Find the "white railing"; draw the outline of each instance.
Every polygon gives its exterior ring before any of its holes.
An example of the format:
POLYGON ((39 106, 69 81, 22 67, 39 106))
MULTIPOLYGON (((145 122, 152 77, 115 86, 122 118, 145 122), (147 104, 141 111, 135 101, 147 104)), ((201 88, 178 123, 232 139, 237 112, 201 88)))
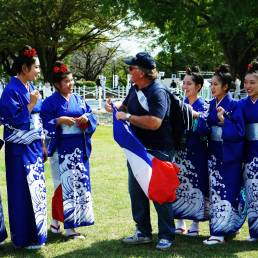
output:
MULTIPOLYGON (((84 85, 80 86, 73 86, 73 92, 79 95, 85 99, 91 104, 92 108, 100 110, 104 108, 104 104, 107 97, 110 97, 117 100, 123 100, 127 94, 129 90, 129 86, 125 87, 120 87, 119 85, 117 89, 104 88, 100 87, 88 87, 84 85)), ((36 89, 42 92, 43 98, 50 96, 55 90, 54 87, 49 84, 45 85, 40 83, 35 85, 36 89)), ((200 96, 208 102, 212 98, 211 91, 209 85, 204 85, 200 92, 200 96)), ((184 99, 185 95, 179 82, 177 88, 170 89, 176 94, 184 99)), ((0 97, 5 86, 5 82, 0 81, 0 97)), ((246 97, 246 91, 243 89, 241 89, 240 94, 240 98, 246 97)), ((239 95, 238 97, 235 93, 232 94, 235 99, 239 99, 239 95)))

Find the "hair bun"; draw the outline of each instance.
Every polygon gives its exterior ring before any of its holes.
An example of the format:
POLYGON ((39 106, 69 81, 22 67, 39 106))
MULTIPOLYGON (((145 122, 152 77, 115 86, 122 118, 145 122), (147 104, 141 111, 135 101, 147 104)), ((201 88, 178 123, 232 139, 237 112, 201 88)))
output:
POLYGON ((186 67, 186 73, 187 75, 191 75, 192 71, 190 67, 186 67))
POLYGON ((54 66, 59 67, 61 67, 64 63, 62 61, 58 60, 56 61, 54 66))
POLYGON ((250 72, 250 73, 258 71, 258 61, 257 60, 253 60, 248 66, 248 72, 250 72))
POLYGON ((230 73, 230 66, 227 64, 224 64, 220 65, 220 66, 217 71, 219 73, 230 73))
POLYGON ((20 48, 19 55, 21 57, 25 56, 24 55, 24 52, 30 50, 32 50, 32 47, 28 45, 25 45, 21 50, 20 48))
POLYGON ((56 61, 52 71, 52 80, 54 83, 59 82, 63 79, 69 74, 71 74, 71 73, 66 65, 66 64, 59 60, 57 61, 56 61))
POLYGON ((200 69, 199 66, 193 66, 191 67, 187 67, 186 70, 186 74, 189 75, 193 74, 194 73, 200 73, 200 69))
POLYGON ((200 73, 200 69, 199 66, 195 65, 197 66, 192 66, 191 70, 192 70, 193 73, 200 73))

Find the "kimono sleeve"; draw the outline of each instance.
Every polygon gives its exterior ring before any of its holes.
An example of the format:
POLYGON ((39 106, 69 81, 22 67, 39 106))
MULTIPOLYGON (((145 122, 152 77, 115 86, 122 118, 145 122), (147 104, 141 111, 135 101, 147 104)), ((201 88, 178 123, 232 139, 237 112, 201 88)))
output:
POLYGON ((45 136, 50 137, 55 137, 57 128, 56 127, 57 119, 56 117, 55 106, 50 96, 49 98, 45 99, 42 104, 41 111, 40 115, 43 123, 43 127, 47 135, 45 136))
POLYGON ((193 131, 197 133, 201 137, 208 136, 209 132, 210 134, 210 129, 207 122, 208 117, 209 113, 209 107, 208 105, 204 105, 204 107, 200 110, 197 111, 201 114, 200 115, 197 119, 194 119, 194 126, 193 131))
POLYGON ((228 110, 227 109, 224 115, 224 123, 222 131, 222 136, 223 140, 230 142, 237 142, 243 140, 243 138, 245 134, 245 125, 242 110, 238 102, 234 101, 228 110))
POLYGON ((88 121, 89 125, 86 130, 86 134, 92 135, 96 129, 97 123, 96 117, 95 116, 92 111, 90 106, 85 102, 85 111, 84 115, 88 118, 88 121))
POLYGON ((15 127, 15 128, 22 129, 28 129, 27 126, 29 126, 30 120, 30 114, 27 105, 22 99, 18 92, 16 92, 13 90, 7 90, 3 92, 3 93, 0 100, 0 116, 2 121, 0 122, 8 124, 15 127))

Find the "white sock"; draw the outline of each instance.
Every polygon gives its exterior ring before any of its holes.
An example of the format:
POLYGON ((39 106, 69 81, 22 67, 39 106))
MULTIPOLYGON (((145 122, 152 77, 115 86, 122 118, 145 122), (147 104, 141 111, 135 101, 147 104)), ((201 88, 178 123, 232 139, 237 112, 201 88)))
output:
POLYGON ((75 234, 76 232, 74 228, 69 228, 71 229, 65 229, 65 235, 67 236, 75 234))
POLYGON ((189 230, 192 231, 199 231, 199 221, 193 221, 191 225, 189 230))
POLYGON ((178 219, 176 224, 176 228, 181 228, 186 229, 186 225, 184 220, 182 219, 178 219))
POLYGON ((210 236, 209 240, 210 239, 217 239, 221 241, 224 241, 224 236, 210 236))

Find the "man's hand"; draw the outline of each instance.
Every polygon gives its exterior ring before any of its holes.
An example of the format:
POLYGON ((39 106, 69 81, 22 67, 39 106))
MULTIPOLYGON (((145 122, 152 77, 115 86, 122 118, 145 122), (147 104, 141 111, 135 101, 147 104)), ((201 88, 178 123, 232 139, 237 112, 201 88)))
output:
POLYGON ((105 110, 108 112, 113 112, 113 109, 111 104, 112 102, 111 98, 108 98, 105 104, 105 110))
MULTIPOLYGON (((123 111, 127 111, 126 105, 125 107, 122 103, 122 101, 115 101, 117 102, 113 102, 113 104, 118 110, 123 111)), ((111 104, 112 102, 111 98, 108 98, 105 104, 105 110, 108 112, 113 112, 113 109, 111 104)))
POLYGON ((123 112, 117 112, 116 115, 117 120, 123 120, 123 121, 127 120, 127 113, 123 112))

